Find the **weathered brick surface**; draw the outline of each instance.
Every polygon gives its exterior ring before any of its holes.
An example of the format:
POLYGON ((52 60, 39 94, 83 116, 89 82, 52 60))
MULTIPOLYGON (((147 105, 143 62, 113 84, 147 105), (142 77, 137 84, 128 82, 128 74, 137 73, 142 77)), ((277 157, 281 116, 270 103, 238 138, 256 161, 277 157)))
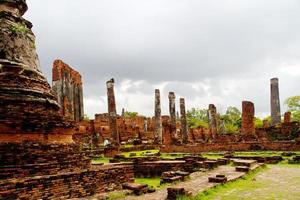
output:
POLYGON ((157 88, 155 91, 155 112, 154 110, 155 116, 155 141, 157 144, 161 144, 162 142, 162 130, 161 113, 161 107, 160 92, 157 88))
POLYGON ((0 198, 3 199, 61 199, 76 198, 90 196, 97 193, 101 193, 115 190, 122 189, 122 184, 124 183, 133 181, 133 167, 129 165, 122 166, 101 166, 94 169, 82 170, 78 172, 73 172, 51 175, 47 175, 17 179, 0 180, 0 198))
POLYGON ((55 60, 53 64, 52 84, 52 88, 57 98, 58 102, 60 106, 60 111, 62 115, 73 120, 77 121, 81 121, 84 117, 83 102, 83 93, 81 75, 64 62, 60 60, 55 60))
POLYGON ((169 100, 169 105, 170 121, 170 129, 171 127, 170 132, 171 130, 172 143, 174 144, 177 142, 175 141, 176 135, 176 111, 175 100, 176 96, 175 98, 175 93, 173 92, 169 92, 169 96, 168 94, 169 100))
POLYGON ((210 104, 209 107, 208 111, 209 127, 209 131, 212 138, 215 139, 217 136, 217 110, 215 106, 216 105, 210 104))
POLYGON ((241 134, 244 135, 255 135, 254 117, 254 104, 251 102, 247 101, 243 101, 242 104, 242 121, 241 134))
POLYGON ((120 143, 120 140, 117 128, 117 118, 116 105, 114 91, 114 79, 110 79, 112 80, 107 81, 106 85, 107 87, 108 109, 108 113, 109 125, 111 132, 112 136, 110 137, 113 139, 112 142, 113 143, 117 145, 120 143))
POLYGON ((284 117, 284 123, 290 123, 291 121, 291 112, 285 112, 284 117))
POLYGON ((16 9, 9 7, 5 10, 6 5, 5 1, 1 1, 0 20, 0 63, 1 67, 0 72, 0 127, 2 133, 9 133, 14 134, 18 131, 48 133, 57 127, 73 126, 61 118, 58 112, 59 106, 53 93, 45 77, 41 72, 38 57, 35 48, 35 37, 31 29, 33 24, 21 17, 24 11, 22 6, 25 1, 15 1, 14 6, 20 11, 20 15, 16 15, 16 9), (15 27, 21 27, 25 30, 21 31, 15 27))
POLYGON ((271 113, 271 124, 274 125, 281 123, 281 117, 280 104, 279 91, 279 87, 278 78, 272 78, 270 81, 270 95, 271 113))
POLYGON ((184 144, 187 144, 188 142, 188 131, 187 122, 186 113, 185 102, 184 98, 180 98, 180 115, 181 113, 180 120, 181 124, 182 140, 184 144))

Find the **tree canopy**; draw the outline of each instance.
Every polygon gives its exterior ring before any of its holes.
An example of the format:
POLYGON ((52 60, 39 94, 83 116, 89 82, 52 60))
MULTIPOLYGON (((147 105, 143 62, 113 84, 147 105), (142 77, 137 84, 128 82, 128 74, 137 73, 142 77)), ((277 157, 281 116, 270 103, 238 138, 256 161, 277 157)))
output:
POLYGON ((294 96, 287 98, 284 103, 288 107, 288 111, 290 111, 292 115, 292 121, 300 121, 300 96, 294 96))

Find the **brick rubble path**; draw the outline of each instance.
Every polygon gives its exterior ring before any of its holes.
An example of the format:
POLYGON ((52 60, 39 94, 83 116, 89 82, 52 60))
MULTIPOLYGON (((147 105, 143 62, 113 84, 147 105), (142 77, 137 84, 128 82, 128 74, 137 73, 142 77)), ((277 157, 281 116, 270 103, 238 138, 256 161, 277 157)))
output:
POLYGON ((169 186, 159 190, 154 193, 147 194, 139 196, 128 196, 124 199, 129 200, 162 200, 166 199, 167 195, 167 188, 176 186, 177 187, 182 187, 186 189, 188 191, 192 192, 193 197, 194 196, 200 192, 201 192, 218 184, 214 183, 209 183, 208 181, 208 177, 217 175, 218 174, 225 174, 230 182, 230 180, 233 180, 239 178, 246 174, 243 172, 237 172, 235 171, 235 167, 231 166, 221 166, 216 169, 208 172, 197 172, 193 173, 190 175, 190 179, 184 182, 180 182, 180 183, 169 186))

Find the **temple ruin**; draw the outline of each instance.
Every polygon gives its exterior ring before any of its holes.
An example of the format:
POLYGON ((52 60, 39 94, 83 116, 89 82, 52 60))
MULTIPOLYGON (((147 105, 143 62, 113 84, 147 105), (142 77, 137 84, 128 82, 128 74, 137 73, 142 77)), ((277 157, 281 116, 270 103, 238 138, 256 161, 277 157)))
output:
POLYGON ((270 81, 271 95, 270 102, 271 100, 270 106, 271 104, 271 124, 274 125, 281 123, 281 117, 280 106, 279 89, 279 83, 278 78, 272 78, 270 81))
POLYGON ((161 113, 161 107, 160 92, 157 88, 155 91, 155 122, 155 139, 157 144, 161 144, 162 142, 162 130, 161 113))
POLYGON ((180 98, 180 113, 181 118, 180 118, 182 134, 182 140, 184 144, 187 144, 188 142, 188 131, 186 115, 185 100, 184 98, 180 98))
POLYGON ((116 119, 117 119, 116 106, 114 90, 114 79, 110 79, 112 80, 107 81, 106 85, 107 87, 108 109, 109 125, 111 131, 113 142, 113 143, 118 145, 119 143, 119 136, 117 128, 117 124, 116 119))
POLYGON ((170 124, 171 130, 170 130, 173 143, 175 143, 176 139, 177 139, 176 130, 176 111, 175 100, 176 96, 175 98, 175 93, 173 92, 169 92, 169 96, 168 94, 169 100, 169 106, 170 120, 170 124))
MULTIPOLYGON (((300 151, 300 123, 293 120, 291 112, 285 112, 283 123, 281 120, 278 78, 271 79, 270 101, 271 111, 271 120, 266 119, 257 125, 255 121, 255 106, 253 102, 243 101, 241 106, 242 112, 235 121, 237 129, 233 131, 226 127, 226 117, 222 118, 215 105, 211 104, 203 111, 205 123, 190 123, 185 97, 179 99, 180 112, 176 112, 175 92, 168 92, 168 99, 163 99, 164 95, 163 90, 155 89, 153 116, 132 115, 123 108, 122 114, 118 116, 115 94, 115 79, 106 82, 107 96, 107 112, 95 114, 93 119, 84 116, 83 101, 83 80, 80 73, 61 60, 55 60, 53 66, 52 89, 42 72, 35 47, 35 37, 32 31, 32 24, 23 17, 28 8, 25 0, 0 0, 0 7, 0 198, 7 200, 18 199, 92 199, 94 195, 106 195, 114 191, 126 191, 126 195, 139 195, 145 193, 154 193, 155 189, 149 188, 144 184, 134 183, 136 177, 160 178, 160 182, 172 184, 188 180, 189 173, 200 172, 197 176, 190 176, 192 180, 204 171, 207 188, 242 177, 248 172, 262 166, 260 163, 277 163, 282 161, 282 156, 252 157, 250 161, 233 155, 233 151, 300 151), (221 165, 228 165, 231 161, 235 166, 234 171, 218 170, 223 173, 210 176, 209 170, 216 169, 221 165), (212 151, 221 152, 224 157, 215 159, 203 157, 200 153, 212 151), (162 101, 169 104, 169 112, 166 116, 162 114, 162 101)), ((174 199, 178 193, 188 195, 186 188, 168 187, 168 198, 174 199)), ((300 162, 300 158, 296 156, 288 162, 300 162)), ((110 199, 106 196, 102 199, 110 199)))
POLYGON ((208 110, 208 114, 209 126, 209 130, 210 134, 213 139, 216 138, 217 134, 217 110, 215 106, 216 105, 210 104, 208 110))
POLYGON ((73 69, 62 61, 60 60, 56 60, 53 65, 52 88, 57 98, 57 100, 61 108, 60 109, 62 115, 73 120, 77 121, 81 121, 84 117, 83 102, 83 92, 81 76, 78 72, 73 69))

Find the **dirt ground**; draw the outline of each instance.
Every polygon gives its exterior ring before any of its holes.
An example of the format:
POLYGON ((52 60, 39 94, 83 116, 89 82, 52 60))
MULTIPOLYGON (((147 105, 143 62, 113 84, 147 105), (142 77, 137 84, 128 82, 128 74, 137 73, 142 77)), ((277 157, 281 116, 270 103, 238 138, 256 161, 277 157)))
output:
POLYGON ((267 170, 265 170, 257 175, 256 177, 249 181, 245 181, 245 183, 240 183, 235 187, 226 188, 217 192, 209 197, 208 199, 219 200, 275 200, 300 200, 300 165, 270 165, 267 170))

